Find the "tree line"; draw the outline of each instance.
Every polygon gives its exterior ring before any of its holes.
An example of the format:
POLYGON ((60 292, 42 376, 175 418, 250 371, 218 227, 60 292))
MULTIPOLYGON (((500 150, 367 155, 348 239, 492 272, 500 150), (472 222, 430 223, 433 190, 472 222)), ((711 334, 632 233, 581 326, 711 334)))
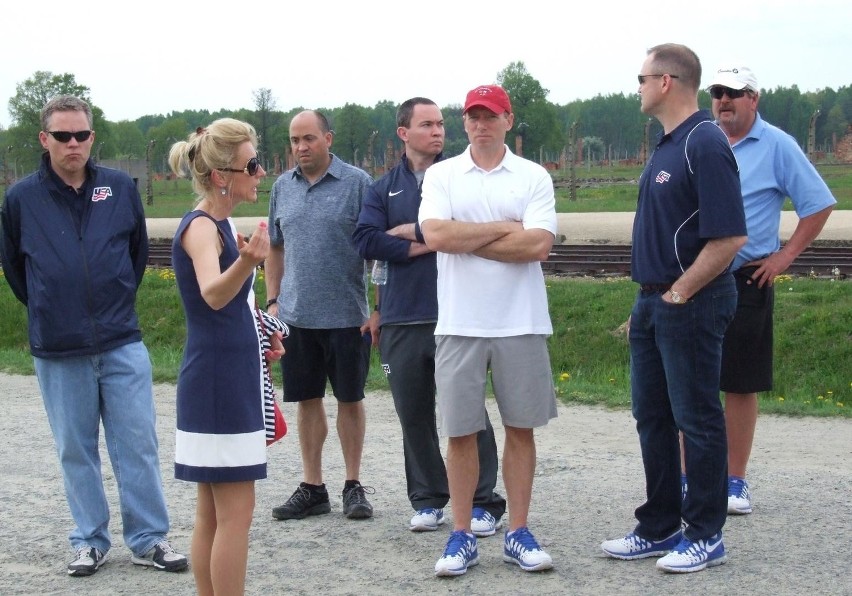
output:
MULTIPOLYGON (((82 96, 92 106, 97 134, 93 155, 96 159, 149 159, 153 172, 167 172, 166 155, 173 142, 186 138, 189 132, 220 117, 234 117, 251 123, 259 131, 261 160, 270 170, 276 154, 284 167, 288 145, 288 129, 291 118, 305 107, 318 109, 327 115, 335 134, 332 151, 345 161, 367 167, 383 166, 388 146, 399 152, 401 144, 396 136, 396 103, 384 99, 372 107, 349 103, 339 107, 301 106, 279 110, 272 89, 262 88, 252 92, 253 109, 208 111, 194 110, 142 116, 133 121, 109 122, 90 94, 89 88, 77 82, 73 74, 39 71, 16 87, 16 94, 8 101, 12 125, 6 130, 0 130, 3 167, 7 181, 36 169, 42 150, 38 142, 40 108, 54 95, 66 93, 82 96)), ((640 112, 638 94, 609 94, 559 105, 547 100, 548 91, 528 72, 523 62, 513 62, 497 74, 495 82, 502 85, 511 96, 516 123, 508 141, 520 136, 523 156, 538 162, 556 162, 578 147, 583 152, 574 159, 596 161, 639 161, 645 136, 659 133, 659 124, 640 112), (573 128, 578 144, 569 146, 569 131, 573 128)), ((762 89, 759 110, 764 119, 790 133, 807 150, 811 120, 815 118, 814 149, 829 158, 836 142, 848 131, 852 120, 852 86, 803 93, 795 86, 788 88, 762 89)), ((457 155, 468 145, 461 118, 462 104, 441 106, 445 122, 447 155, 457 155)), ((699 107, 709 109, 711 100, 707 91, 699 91, 699 107)))

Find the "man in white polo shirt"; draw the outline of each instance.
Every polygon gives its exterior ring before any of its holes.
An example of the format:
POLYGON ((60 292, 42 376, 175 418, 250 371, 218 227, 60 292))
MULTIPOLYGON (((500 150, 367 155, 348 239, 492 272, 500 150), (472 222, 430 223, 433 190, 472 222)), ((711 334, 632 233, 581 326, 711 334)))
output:
POLYGON ((489 373, 505 430, 503 477, 509 505, 509 528, 505 535, 503 558, 529 572, 552 568, 552 558, 540 547, 526 525, 536 461, 534 429, 546 425, 557 412, 546 339, 552 332, 541 262, 548 257, 557 229, 553 184, 547 170, 512 153, 504 141, 515 120, 508 95, 499 85, 483 85, 468 92, 462 116, 470 144, 462 155, 434 164, 425 173, 419 219, 426 245, 438 253, 438 320, 436 328, 436 386, 444 433, 448 436, 447 469, 455 529, 434 569, 438 576, 459 576, 478 561, 477 541, 470 528, 472 501, 478 478, 477 433, 486 426, 485 391, 489 373))

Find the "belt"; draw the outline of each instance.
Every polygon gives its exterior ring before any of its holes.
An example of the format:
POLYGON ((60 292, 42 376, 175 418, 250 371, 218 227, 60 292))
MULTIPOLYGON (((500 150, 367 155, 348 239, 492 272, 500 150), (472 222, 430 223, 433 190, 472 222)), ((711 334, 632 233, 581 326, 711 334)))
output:
POLYGON ((672 284, 641 284, 639 289, 643 292, 658 293, 664 293, 670 290, 672 284))

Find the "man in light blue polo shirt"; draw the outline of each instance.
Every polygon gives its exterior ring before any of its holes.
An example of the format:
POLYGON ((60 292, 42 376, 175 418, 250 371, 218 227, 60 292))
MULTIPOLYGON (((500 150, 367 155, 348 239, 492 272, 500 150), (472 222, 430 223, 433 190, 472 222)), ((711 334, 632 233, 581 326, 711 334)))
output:
POLYGON ((762 120, 758 112, 759 92, 755 76, 747 66, 726 65, 716 70, 708 90, 712 98, 712 110, 717 122, 728 138, 738 163, 748 232, 748 242, 738 253, 732 266, 737 279, 738 302, 736 315, 725 334, 720 385, 725 394, 725 412, 728 447, 728 514, 747 514, 752 512, 750 489, 745 479, 758 413, 757 393, 772 389, 774 278, 785 271, 795 259, 820 233, 836 202, 825 183, 791 136, 762 120), (800 220, 795 230, 782 249, 779 238, 781 209, 788 196, 800 220))

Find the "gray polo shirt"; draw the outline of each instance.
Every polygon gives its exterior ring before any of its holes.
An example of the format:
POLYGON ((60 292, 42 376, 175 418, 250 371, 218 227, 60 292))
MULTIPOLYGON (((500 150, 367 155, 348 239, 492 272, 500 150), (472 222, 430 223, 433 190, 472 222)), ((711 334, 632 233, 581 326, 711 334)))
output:
POLYGON ((326 329, 361 326, 368 317, 365 262, 356 251, 351 239, 356 225, 365 191, 373 180, 366 172, 344 162, 332 154, 332 161, 326 173, 311 186, 298 167, 282 174, 273 185, 270 202, 269 229, 272 245, 284 247, 284 273, 280 288, 278 317, 286 323, 303 328, 326 329))

